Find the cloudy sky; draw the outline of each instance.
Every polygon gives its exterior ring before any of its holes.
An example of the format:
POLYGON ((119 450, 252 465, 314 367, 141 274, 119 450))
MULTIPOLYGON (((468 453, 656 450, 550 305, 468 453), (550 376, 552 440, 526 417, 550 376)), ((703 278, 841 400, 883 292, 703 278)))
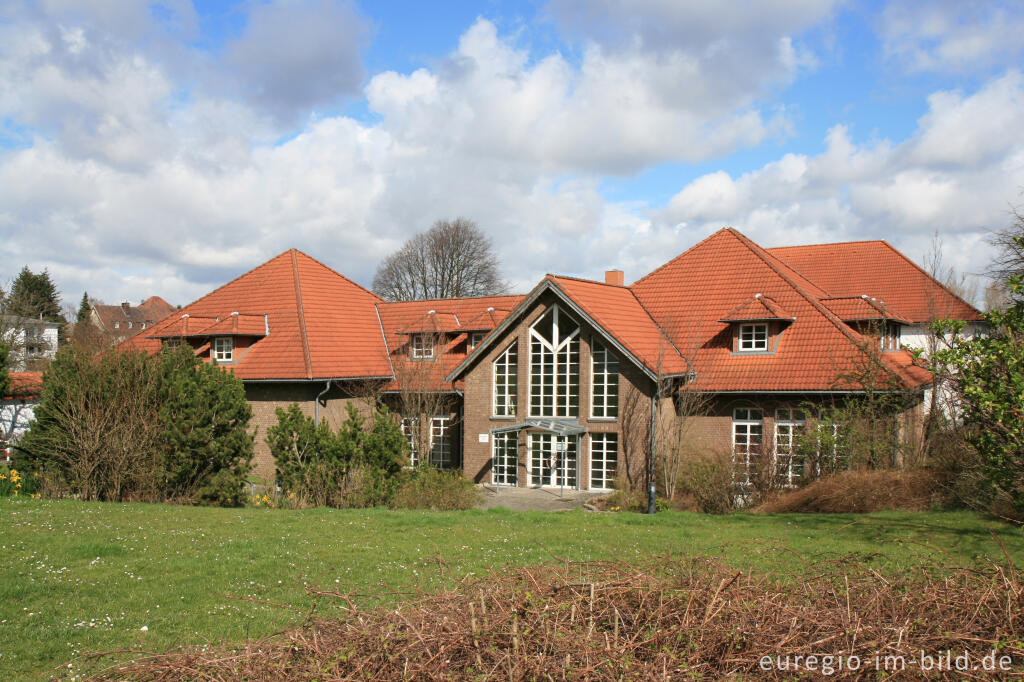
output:
POLYGON ((623 268, 630 282, 724 225, 732 225, 765 246, 885 238, 920 262, 938 231, 949 262, 970 273, 983 270, 990 256, 985 235, 1009 224, 1009 209, 1024 204, 1024 3, 1004 2, 773 0, 735 4, 711 0, 545 0, 453 2, 269 0, 0 0, 0 278, 6 282, 23 266, 48 268, 69 303, 76 303, 83 290, 110 303, 157 294, 181 305, 291 246, 301 249, 367 286, 380 259, 440 217, 471 217, 492 237, 514 289, 527 290, 545 271, 596 277, 609 267, 623 268))

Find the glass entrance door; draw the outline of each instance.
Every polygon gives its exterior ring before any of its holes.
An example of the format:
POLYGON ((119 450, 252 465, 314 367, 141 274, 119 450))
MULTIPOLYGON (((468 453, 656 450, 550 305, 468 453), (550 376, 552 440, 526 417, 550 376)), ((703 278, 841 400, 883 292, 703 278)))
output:
POLYGON ((573 488, 577 487, 577 436, 562 437, 548 433, 533 433, 528 436, 530 453, 528 466, 529 484, 535 486, 563 486, 573 488), (564 449, 559 447, 560 440, 564 445, 564 449))
POLYGON ((517 485, 518 453, 518 435, 514 433, 499 433, 493 435, 492 476, 492 483, 496 485, 508 485, 513 486, 517 485))

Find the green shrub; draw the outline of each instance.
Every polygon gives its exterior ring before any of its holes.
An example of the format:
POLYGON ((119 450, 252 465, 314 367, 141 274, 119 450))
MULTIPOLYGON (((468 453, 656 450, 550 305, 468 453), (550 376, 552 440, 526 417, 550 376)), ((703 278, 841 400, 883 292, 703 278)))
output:
POLYGON ((444 471, 428 465, 422 465, 411 472, 407 481, 399 487, 391 506, 396 509, 426 509, 444 511, 473 509, 481 503, 482 495, 473 482, 463 477, 459 471, 444 471))
POLYGON ((407 444, 399 426, 384 406, 376 411, 369 429, 365 428, 365 421, 351 403, 346 406, 348 417, 336 433, 323 421, 318 425, 295 404, 286 409, 276 409, 278 423, 268 429, 266 441, 275 460, 278 483, 282 488, 281 503, 292 506, 371 507, 389 504, 401 482, 407 444))

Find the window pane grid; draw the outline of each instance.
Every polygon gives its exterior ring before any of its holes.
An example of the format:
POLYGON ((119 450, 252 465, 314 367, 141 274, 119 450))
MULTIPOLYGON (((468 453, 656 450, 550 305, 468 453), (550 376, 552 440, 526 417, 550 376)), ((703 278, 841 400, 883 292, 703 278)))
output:
POLYGON ((749 485, 756 474, 758 460, 761 450, 763 430, 762 413, 760 409, 744 408, 736 408, 733 414, 733 481, 744 486, 749 485))
POLYGON ((516 409, 518 376, 517 371, 517 343, 513 343, 494 363, 493 368, 494 381, 493 412, 494 416, 516 416, 516 409))
POLYGON ((739 350, 744 351, 768 351, 768 330, 766 324, 744 324, 740 325, 739 336, 739 350))
POLYGON ((592 352, 592 416, 599 418, 617 418, 618 398, 618 387, 619 379, 617 358, 604 347, 595 341, 592 352))
POLYGON ((414 467, 418 465, 419 461, 416 443, 416 427, 419 419, 414 418, 402 418, 401 423, 402 431, 406 438, 409 451, 409 455, 410 465, 414 467))
POLYGON ((531 327, 530 365, 531 369, 530 384, 530 415, 535 416, 558 417, 578 417, 579 395, 579 326, 569 318, 560 314, 560 309, 555 305, 531 327))
POLYGON ((796 451, 798 441, 806 425, 805 415, 801 410, 789 408, 778 408, 776 412, 774 439, 775 460, 776 474, 780 482, 785 485, 793 485, 803 477, 805 461, 803 456, 796 451))
POLYGON ((611 433, 609 434, 592 434, 591 439, 591 458, 590 467, 591 489, 612 489, 617 471, 617 434, 611 433))
POLYGON ((429 461, 431 465, 441 469, 448 469, 452 467, 450 436, 450 417, 435 416, 431 420, 431 445, 429 461))
POLYGON ((517 485, 518 453, 518 438, 516 434, 501 433, 493 435, 492 472, 492 482, 496 485, 517 485))
POLYGON ((529 436, 530 457, 529 462, 529 479, 530 485, 575 487, 577 483, 576 475, 577 463, 577 438, 573 437, 566 438, 566 451, 561 453, 556 450, 558 438, 550 434, 542 434, 534 433, 529 436))
POLYGON ((220 362, 231 362, 233 359, 233 343, 234 339, 231 337, 219 337, 214 339, 214 359, 220 362))

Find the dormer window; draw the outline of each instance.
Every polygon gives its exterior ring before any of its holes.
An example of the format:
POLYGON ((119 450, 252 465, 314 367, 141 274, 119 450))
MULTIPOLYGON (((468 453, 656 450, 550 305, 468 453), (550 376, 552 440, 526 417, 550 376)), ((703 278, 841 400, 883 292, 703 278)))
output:
POLYGON ((738 352, 756 352, 760 351, 764 352, 768 351, 768 325, 764 323, 756 324, 740 324, 738 334, 738 352))
POLYGON ((885 322, 882 327, 880 337, 880 349, 883 351, 896 351, 900 349, 901 328, 899 324, 891 322, 885 322))
POLYGON ((233 362, 234 341, 233 337, 218 337, 213 340, 213 358, 218 362, 233 362))
POLYGON ((485 332, 472 332, 469 337, 469 350, 471 351, 477 347, 481 343, 485 336, 485 332))
POLYGON ((415 360, 425 360, 434 358, 434 341, 433 337, 425 334, 412 335, 411 342, 411 357, 415 360))

